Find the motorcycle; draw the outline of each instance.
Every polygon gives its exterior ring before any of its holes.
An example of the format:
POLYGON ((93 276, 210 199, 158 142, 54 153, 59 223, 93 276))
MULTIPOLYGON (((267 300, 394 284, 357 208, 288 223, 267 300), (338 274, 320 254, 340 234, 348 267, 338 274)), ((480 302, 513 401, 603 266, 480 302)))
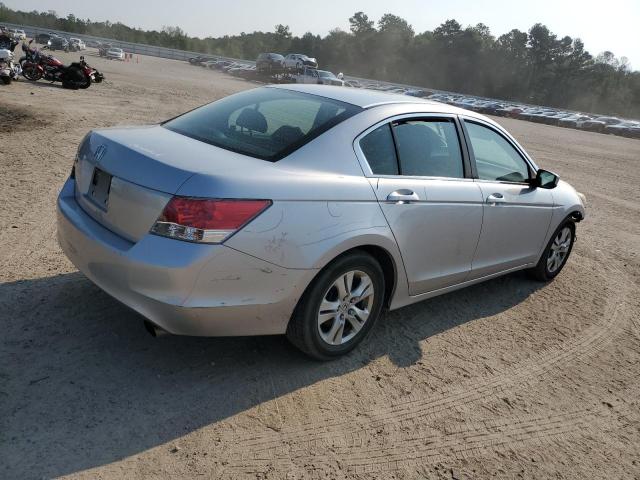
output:
POLYGON ((63 88, 74 89, 86 89, 93 83, 100 83, 104 79, 104 75, 88 65, 82 55, 79 61, 66 66, 59 60, 51 55, 47 55, 23 43, 21 48, 26 55, 20 59, 22 70, 22 75, 27 79, 31 81, 37 81, 43 78, 52 82, 58 81, 62 83, 63 88))
POLYGON ((14 58, 14 50, 18 42, 15 41, 3 35, 0 39, 0 80, 5 84, 10 84, 13 80, 17 80, 21 73, 21 68, 19 64, 14 64, 13 60, 14 58))

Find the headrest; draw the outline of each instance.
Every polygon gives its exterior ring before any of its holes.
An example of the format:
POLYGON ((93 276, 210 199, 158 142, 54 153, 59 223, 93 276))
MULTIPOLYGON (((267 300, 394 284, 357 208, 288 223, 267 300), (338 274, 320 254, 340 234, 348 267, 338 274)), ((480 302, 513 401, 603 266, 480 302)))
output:
POLYGON ((284 125, 277 129, 271 136, 273 140, 279 143, 290 145, 295 143, 301 139, 305 135, 300 128, 286 125, 284 125))
POLYGON ((252 108, 246 108, 241 111, 236 121, 236 125, 240 127, 248 129, 248 130, 263 133, 267 131, 268 127, 266 119, 263 114, 256 110, 252 108))

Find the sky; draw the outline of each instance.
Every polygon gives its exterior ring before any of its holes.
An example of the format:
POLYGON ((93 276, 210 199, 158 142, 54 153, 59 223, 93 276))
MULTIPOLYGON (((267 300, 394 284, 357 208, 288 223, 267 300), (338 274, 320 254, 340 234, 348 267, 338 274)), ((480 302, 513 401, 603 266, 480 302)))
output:
POLYGON ((514 28, 527 31, 534 23, 542 23, 560 37, 567 35, 581 38, 592 56, 609 49, 618 57, 626 56, 635 70, 640 70, 640 0, 617 0, 611 3, 600 0, 536 0, 532 1, 504 0, 373 0, 362 1, 342 0, 181 0, 177 2, 173 0, 0 0, 9 8, 23 10, 55 10, 60 17, 72 13, 78 17, 98 21, 122 22, 130 26, 158 30, 165 26, 179 26, 190 35, 198 37, 231 35, 259 30, 273 32, 275 24, 289 25, 293 35, 301 35, 308 31, 322 35, 337 27, 348 31, 348 17, 361 10, 376 21, 385 13, 393 13, 406 19, 417 33, 433 29, 446 20, 454 18, 464 26, 482 23, 487 24, 496 37, 514 28))

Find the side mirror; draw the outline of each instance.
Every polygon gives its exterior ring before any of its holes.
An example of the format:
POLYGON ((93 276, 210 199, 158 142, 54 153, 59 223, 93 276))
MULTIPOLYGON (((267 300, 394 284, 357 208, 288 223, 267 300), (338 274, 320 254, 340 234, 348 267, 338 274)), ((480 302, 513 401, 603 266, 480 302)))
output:
POLYGON ((555 188, 558 184, 559 180, 559 176, 556 174, 547 170, 539 169, 536 174, 536 178, 532 180, 532 186, 541 188, 550 189, 555 188))

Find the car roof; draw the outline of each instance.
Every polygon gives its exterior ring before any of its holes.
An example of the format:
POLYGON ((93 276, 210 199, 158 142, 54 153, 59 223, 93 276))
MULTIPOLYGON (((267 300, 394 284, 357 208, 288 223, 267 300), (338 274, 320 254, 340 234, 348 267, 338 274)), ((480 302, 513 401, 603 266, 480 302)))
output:
POLYGON ((444 113, 468 114, 470 116, 479 116, 469 111, 438 102, 402 94, 390 93, 382 91, 365 89, 354 89, 337 86, 301 84, 283 84, 279 85, 270 85, 269 88, 277 88, 284 89, 321 96, 365 108, 371 108, 379 105, 392 104, 414 104, 419 105, 423 108, 427 107, 429 111, 444 113))

